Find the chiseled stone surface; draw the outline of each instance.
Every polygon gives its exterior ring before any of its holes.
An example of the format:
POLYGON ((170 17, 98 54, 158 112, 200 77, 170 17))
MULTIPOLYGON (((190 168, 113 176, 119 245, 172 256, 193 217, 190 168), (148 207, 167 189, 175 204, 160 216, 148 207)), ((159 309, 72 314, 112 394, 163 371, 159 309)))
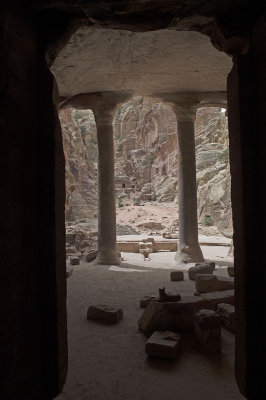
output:
POLYGON ((213 274, 213 272, 215 268, 215 264, 213 263, 198 263, 200 264, 196 264, 194 267, 190 267, 188 270, 189 279, 194 280, 195 280, 196 274, 213 274))
POLYGON ((123 317, 123 312, 121 308, 111 307, 113 306, 104 305, 100 304, 102 305, 93 305, 89 306, 87 313, 87 319, 104 320, 102 321, 111 322, 116 322, 120 321, 123 317))
POLYGON ((195 284, 195 288, 197 292, 201 293, 212 292, 216 291, 218 288, 218 280, 216 275, 210 274, 196 274, 195 284))
POLYGON ((205 353, 212 353, 221 351, 221 324, 219 316, 215 311, 206 309, 202 309, 195 315, 194 326, 194 334, 195 342, 196 346, 200 352, 205 353))
POLYGON ((180 350, 181 342, 181 335, 175 332, 169 331, 155 331, 148 340, 145 345, 145 351, 149 356, 159 358, 172 359, 176 359, 180 350))
POLYGON ((124 30, 80 27, 72 36, 68 43, 60 52, 52 66, 52 71, 55 75, 58 83, 60 95, 68 97, 81 93, 92 92, 126 90, 132 89, 136 95, 141 94, 149 95, 155 93, 197 92, 226 91, 226 77, 231 68, 232 60, 225 54, 217 51, 212 45, 208 37, 195 32, 184 32, 172 30, 164 30, 149 32, 132 32, 124 30))
POLYGON ((171 271, 170 273, 170 277, 171 281, 180 281, 184 280, 184 272, 181 270, 177 270, 175 271, 171 271))
POLYGON ((195 314, 202 309, 206 309, 215 310, 219 303, 223 303, 234 304, 234 291, 226 291, 222 292, 217 292, 209 293, 199 296, 184 297, 178 302, 161 302, 153 301, 148 304, 138 322, 139 328, 145 333, 151 333, 157 330, 164 331, 164 330, 183 331, 192 331, 195 314))
POLYGON ((229 304, 223 303, 218 304, 218 305, 216 310, 220 317, 223 323, 231 332, 235 333, 235 307, 229 304))

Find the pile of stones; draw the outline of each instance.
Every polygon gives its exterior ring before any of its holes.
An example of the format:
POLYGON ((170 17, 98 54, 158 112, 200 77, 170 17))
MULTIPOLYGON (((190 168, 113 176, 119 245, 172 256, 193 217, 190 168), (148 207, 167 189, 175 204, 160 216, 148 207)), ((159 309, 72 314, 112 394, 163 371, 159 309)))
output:
MULTIPOLYGON (((172 359, 178 358, 182 342, 182 335, 187 332, 193 332, 195 345, 200 352, 205 353, 221 352, 221 323, 232 333, 235 333, 234 282, 231 277, 221 277, 213 274, 215 267, 215 263, 202 263, 188 269, 188 273, 189 279, 195 281, 195 287, 196 291, 194 296, 181 298, 173 295, 164 293, 165 297, 161 297, 162 289, 159 289, 159 296, 144 296, 140 301, 140 307, 145 308, 143 313, 139 320, 139 327, 145 334, 150 336, 146 343, 145 348, 146 353, 152 357, 172 359)), ((184 280, 184 272, 180 270, 170 272, 170 279, 173 281, 180 281, 184 280)))

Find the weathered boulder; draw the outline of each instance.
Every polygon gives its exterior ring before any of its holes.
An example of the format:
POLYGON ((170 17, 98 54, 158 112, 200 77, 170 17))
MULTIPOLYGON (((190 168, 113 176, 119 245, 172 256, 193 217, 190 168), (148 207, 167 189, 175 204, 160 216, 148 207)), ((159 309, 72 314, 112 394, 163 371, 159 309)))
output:
POLYGON ((217 291, 218 287, 218 283, 217 276, 212 274, 196 274, 195 287, 196 291, 200 293, 212 292, 217 291))
POLYGON ((158 358, 169 359, 176 359, 180 351, 181 343, 181 335, 175 332, 167 331, 155 331, 147 341, 145 345, 145 351, 149 356, 158 358))
POLYGON ((118 308, 106 305, 92 305, 88 307, 87 315, 87 319, 104 320, 102 321, 111 322, 116 322, 120 321, 123 317, 123 312, 121 308, 118 308))
POLYGON ((223 323, 231 332, 235 333, 235 307, 229 304, 221 303, 217 305, 217 309, 216 310, 220 317, 223 323))
POLYGON ((197 274, 213 274, 214 268, 215 270, 215 264, 213 263, 197 263, 194 267, 190 267, 188 270, 189 279, 194 280, 195 280, 197 274))
POLYGON ((202 309, 206 309, 215 310, 219 303, 223 303, 234 304, 234 291, 226 291, 224 292, 219 292, 207 293, 201 296, 184 297, 178 302, 169 302, 164 303, 162 302, 152 301, 148 304, 138 322, 139 328, 145 333, 151 333, 156 330, 165 331, 163 330, 184 331, 189 331, 193 330, 193 325, 195 314, 202 309))
POLYGON ((194 336, 196 345, 199 351, 203 353, 212 353, 221 351, 221 324, 219 316, 215 311, 206 309, 202 309, 195 315, 194 324, 194 336))

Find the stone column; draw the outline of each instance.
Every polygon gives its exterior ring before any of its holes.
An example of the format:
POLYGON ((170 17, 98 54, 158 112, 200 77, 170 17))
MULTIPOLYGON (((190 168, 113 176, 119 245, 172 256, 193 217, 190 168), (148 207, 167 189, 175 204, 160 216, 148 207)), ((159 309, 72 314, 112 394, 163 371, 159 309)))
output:
POLYGON ((204 261, 203 255, 199 245, 198 238, 197 207, 196 167, 195 152, 194 119, 195 120, 197 106, 195 103, 181 104, 176 103, 174 106, 177 118, 178 132, 178 188, 179 210, 179 247, 175 257, 177 263, 200 262, 204 261))
POLYGON ((115 192, 114 169, 114 154, 113 131, 112 123, 115 110, 115 107, 109 107, 104 110, 93 109, 94 113, 97 130, 98 154, 98 255, 96 261, 99 264, 119 264, 120 262, 116 252, 116 205, 115 192))

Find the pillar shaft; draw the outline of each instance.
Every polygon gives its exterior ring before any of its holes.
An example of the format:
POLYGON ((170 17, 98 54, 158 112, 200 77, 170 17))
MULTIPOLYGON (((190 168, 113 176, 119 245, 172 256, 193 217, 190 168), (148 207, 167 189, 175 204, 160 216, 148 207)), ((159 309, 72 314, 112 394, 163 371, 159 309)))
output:
POLYGON ((97 263, 104 264, 119 264, 119 259, 116 253, 116 209, 115 192, 114 169, 114 153, 113 132, 112 121, 113 117, 111 113, 109 113, 98 115, 95 112, 95 117, 97 129, 98 153, 98 252, 97 263))
POLYGON ((196 171, 195 148, 194 121, 196 111, 196 107, 193 105, 181 106, 176 106, 176 112, 178 123, 178 189, 179 211, 179 248, 176 254, 176 260, 178 263, 187 262, 200 262, 204 260, 198 241, 197 203, 196 171))

